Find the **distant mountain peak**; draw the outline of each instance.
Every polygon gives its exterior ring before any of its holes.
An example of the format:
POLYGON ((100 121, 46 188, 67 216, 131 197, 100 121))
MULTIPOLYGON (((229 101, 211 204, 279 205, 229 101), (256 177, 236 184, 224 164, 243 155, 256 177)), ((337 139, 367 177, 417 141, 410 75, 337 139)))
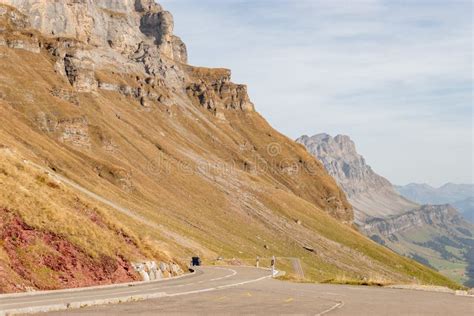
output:
POLYGON ((400 194, 419 203, 430 204, 457 203, 470 197, 474 197, 474 184, 458 184, 450 182, 437 188, 426 184, 411 183, 404 186, 397 186, 396 188, 400 194))
POLYGON ((305 136, 300 137, 296 141, 304 145, 310 153, 320 160, 328 171, 342 187, 356 211, 356 219, 362 222, 366 216, 373 217, 392 215, 407 211, 417 207, 417 204, 407 200, 400 196, 394 189, 392 184, 386 179, 375 173, 372 169, 366 162, 363 156, 358 153, 354 142, 349 136, 340 134, 334 137, 326 133, 320 133, 311 137, 305 136))

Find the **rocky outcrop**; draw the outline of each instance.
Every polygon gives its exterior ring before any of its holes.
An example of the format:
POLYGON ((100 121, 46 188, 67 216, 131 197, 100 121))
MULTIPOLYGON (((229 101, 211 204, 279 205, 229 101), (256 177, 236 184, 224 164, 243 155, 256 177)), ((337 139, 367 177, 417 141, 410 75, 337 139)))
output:
POLYGON ((356 220, 360 223, 371 217, 384 217, 405 212, 416 208, 417 204, 405 199, 395 192, 391 183, 386 179, 376 174, 361 155, 357 153, 354 142, 347 136, 343 135, 338 135, 334 137, 327 134, 318 134, 311 137, 305 135, 296 140, 305 146, 309 152, 321 161, 330 175, 332 175, 344 190, 355 210, 356 220))
POLYGON ((78 117, 72 118, 62 119, 58 121, 56 128, 60 131, 59 141, 70 144, 79 147, 90 148, 91 144, 89 134, 89 126, 88 121, 86 117, 78 117))
MULTIPOLYGON (((5 13, 1 15, 9 20, 8 25, 25 30, 30 27, 41 32, 46 38, 42 39, 43 43, 36 43, 34 39, 12 41, 0 37, 0 44, 39 52, 40 47, 44 45, 57 59, 58 71, 65 74, 70 82, 81 91, 90 92, 95 90, 97 86, 93 79, 94 68, 99 68, 108 64, 122 64, 124 71, 132 68, 137 71, 141 68, 154 75, 160 75, 164 77, 174 61, 174 52, 177 56, 176 61, 182 63, 187 62, 187 56, 185 44, 173 34, 173 19, 170 13, 161 9, 158 4, 136 1, 94 1, 90 0, 82 1, 67 0, 60 2, 55 2, 43 0, 5 0, 4 3, 11 5, 20 10, 24 15, 9 8, 4 8, 5 13), (138 60, 142 65, 134 65, 138 60)), ((183 80, 183 74, 174 76, 168 75, 171 79, 176 81, 183 80)))
POLYGON ((173 40, 173 33, 174 23, 172 15, 167 11, 146 11, 142 16, 140 22, 140 29, 144 35, 154 38, 155 45, 161 48, 161 51, 168 56, 173 56, 173 40))
POLYGON ((95 91, 97 88, 97 83, 95 79, 94 70, 94 64, 91 58, 88 54, 85 54, 81 51, 74 54, 66 54, 63 59, 64 69, 66 75, 71 85, 81 92, 86 92, 95 91))
POLYGON ((10 48, 26 50, 27 51, 35 53, 39 53, 40 51, 40 47, 38 41, 33 38, 30 40, 4 40, 0 39, 0 46, 6 46, 10 48))
POLYGON ((132 192, 133 188, 132 176, 130 172, 122 168, 116 167, 117 166, 112 166, 97 162, 94 170, 98 176, 106 180, 112 184, 118 187, 127 192, 132 192))
MULTIPOLYGON (((104 82, 99 79, 98 82, 98 88, 101 90, 116 92, 126 97, 132 98, 142 106, 146 108, 153 104, 157 104, 169 106, 173 104, 168 93, 161 89, 157 88, 153 80, 144 80, 142 84, 134 87, 129 85, 106 82, 104 82)), ((158 83, 158 87, 161 85, 158 83)))
POLYGON ((254 105, 250 100, 247 93, 247 87, 244 85, 240 85, 230 82, 231 73, 230 70, 224 69, 191 68, 191 77, 194 82, 188 85, 186 89, 189 97, 193 99, 203 107, 217 115, 223 115, 220 110, 227 109, 240 110, 245 112, 254 111, 254 105))
POLYGON ((51 89, 51 95, 52 95, 62 100, 70 103, 76 106, 79 106, 79 99, 77 95, 78 94, 73 91, 59 88, 55 88, 51 89))
POLYGON ((118 0, 65 0, 61 2, 45 0, 4 0, 3 3, 13 6, 27 15, 32 27, 47 35, 58 37, 73 38, 96 47, 105 47, 109 45, 122 54, 129 54, 133 52, 139 43, 151 39, 161 47, 161 51, 172 58, 172 42, 173 20, 171 14, 152 1, 118 0))
POLYGON ((185 64, 189 63, 188 62, 188 57, 187 48, 184 42, 178 37, 173 35, 172 38, 173 57, 175 61, 185 64))
POLYGON ((379 218, 372 218, 362 225, 362 229, 369 235, 377 234, 389 238, 395 234, 400 233, 406 230, 420 228, 424 226, 436 227, 444 229, 448 226, 459 225, 462 221, 462 219, 457 211, 449 205, 424 205, 418 209, 404 213, 400 215, 391 216, 383 219, 379 218))
POLYGON ((223 119, 224 113, 218 113, 219 109, 254 111, 254 106, 248 96, 246 86, 230 82, 230 70, 206 69, 187 66, 187 49, 181 39, 173 34, 174 22, 171 14, 153 1, 104 1, 72 1, 54 2, 43 0, 5 0, 5 2, 19 9, 22 14, 11 8, 3 8, 3 24, 23 33, 24 40, 0 38, 0 45, 24 49, 38 53, 44 47, 55 59, 55 69, 79 92, 94 92, 100 89, 118 92, 128 96, 134 96, 143 107, 156 103, 169 105, 173 103, 165 93, 150 92, 155 86, 155 82, 163 82, 158 85, 180 90, 184 84, 189 96, 202 106, 223 119), (111 65, 115 66, 119 72, 134 72, 149 75, 145 84, 137 87, 109 82, 97 79, 97 71, 111 65), (30 32, 30 27, 48 35, 46 37, 30 32))
POLYGON ((0 46, 5 46, 11 48, 24 50, 35 53, 39 53, 41 49, 37 34, 33 32, 27 32, 21 33, 17 31, 27 28, 29 24, 26 16, 10 7, 0 6, 0 46))
POLYGON ((89 126, 87 118, 85 116, 65 118, 58 118, 48 113, 40 112, 35 116, 35 125, 42 131, 53 135, 57 135, 57 139, 61 142, 77 147, 88 149, 91 147, 91 142, 89 132, 89 126))

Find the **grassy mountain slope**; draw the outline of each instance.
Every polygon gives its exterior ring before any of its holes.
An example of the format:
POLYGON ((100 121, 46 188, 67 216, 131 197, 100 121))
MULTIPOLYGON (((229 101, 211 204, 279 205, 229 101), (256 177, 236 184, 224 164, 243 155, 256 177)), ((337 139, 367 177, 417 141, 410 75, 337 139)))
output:
MULTIPOLYGON (((101 278, 112 282, 130 278, 115 278, 108 266, 128 265, 135 260, 150 259, 184 262, 189 256, 199 254, 209 263, 218 256, 251 260, 257 256, 300 257, 307 277, 311 281, 368 283, 372 280, 384 283, 403 283, 418 282, 458 287, 455 283, 416 262, 398 255, 363 236, 350 226, 353 214, 344 194, 320 164, 299 145, 277 132, 256 112, 223 108, 219 110, 225 119, 204 107, 184 89, 191 84, 206 82, 211 86, 221 79, 225 70, 196 68, 176 63, 175 67, 187 75, 182 88, 148 84, 143 73, 125 73, 113 65, 102 65, 93 70, 96 80, 169 95, 170 102, 155 101, 145 105, 136 98, 119 92, 102 89, 92 92, 79 92, 55 67, 55 57, 43 47, 58 45, 58 40, 46 38, 31 31, 19 30, 8 34, 26 41, 34 39, 44 43, 40 52, 0 46, 0 139, 3 168, 0 207, 2 211, 2 246, 0 266, 5 276, 2 281, 2 291, 17 291, 29 286, 36 288, 69 287, 71 282, 42 283, 47 273, 62 273, 59 268, 37 271, 32 265, 44 266, 46 254, 62 248, 44 240, 68 243, 66 249, 74 249, 81 264, 97 258, 108 258, 101 275, 79 284, 101 283, 101 278), (87 197, 63 183, 55 184, 30 163, 23 160, 31 161, 71 180, 89 190, 130 210, 158 228, 153 228, 87 197), (25 230, 34 231, 39 244, 33 243, 32 256, 19 266, 14 261, 21 245, 9 242, 11 236, 4 234, 14 216, 25 230), (101 217, 104 227, 96 223, 95 216, 101 217), (21 284, 15 289, 8 284, 21 284)), ((88 276, 91 272, 81 272, 78 265, 71 265, 67 273, 88 276)), ((59 257, 58 262, 68 257, 67 251, 59 257)))

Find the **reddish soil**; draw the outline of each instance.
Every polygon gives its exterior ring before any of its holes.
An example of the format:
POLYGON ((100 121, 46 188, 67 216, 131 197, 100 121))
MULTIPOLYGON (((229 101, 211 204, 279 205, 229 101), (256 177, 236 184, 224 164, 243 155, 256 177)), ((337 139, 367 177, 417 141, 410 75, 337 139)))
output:
POLYGON ((0 260, 0 289, 7 291, 15 291, 9 285, 8 270, 12 270, 25 281, 25 286, 31 286, 40 290, 78 287, 102 284, 110 284, 138 280, 139 276, 135 273, 131 264, 119 256, 112 258, 104 255, 96 259, 89 256, 84 251, 65 239, 51 232, 41 231, 29 226, 15 213, 6 209, 0 209, 0 242, 9 258, 9 267, 2 267, 4 262, 0 260), (28 247, 34 247, 40 245, 42 251, 28 252, 28 247))
POLYGON ((27 282, 23 282, 23 284, 19 284, 17 281, 19 277, 15 273, 15 272, 10 269, 6 263, 0 260, 0 293, 9 293, 14 292, 23 291, 31 285, 27 282))

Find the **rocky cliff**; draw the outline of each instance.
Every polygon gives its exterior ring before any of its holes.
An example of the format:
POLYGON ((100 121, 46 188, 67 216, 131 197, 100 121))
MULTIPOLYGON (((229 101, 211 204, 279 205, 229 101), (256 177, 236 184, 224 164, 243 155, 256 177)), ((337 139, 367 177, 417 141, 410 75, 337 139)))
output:
POLYGON ((395 234, 408 230, 420 228, 423 228, 424 226, 435 227, 439 229, 445 229, 450 226, 454 227, 463 223, 463 219, 455 209, 449 205, 425 205, 419 208, 402 214, 391 216, 387 218, 372 218, 362 225, 363 230, 371 236, 374 234, 378 234, 390 239, 395 234))
MULTIPOLYGON (((0 180, 2 186, 0 193, 0 291, 47 289, 132 280, 138 276, 129 270, 133 263, 152 260, 185 263, 191 255, 198 255, 211 264, 216 257, 234 258, 243 264, 260 257, 301 257, 308 280, 331 282, 342 274, 355 282, 373 277, 398 282, 420 281, 457 286, 452 282, 428 269, 377 245, 352 228, 353 211, 343 192, 318 161, 302 147, 276 131, 257 113, 244 85, 232 83, 229 70, 201 68, 187 65, 187 48, 173 33, 172 15, 153 1, 75 0, 1 0, 0 11, 0 180), (5 230, 12 222, 18 223, 17 231, 5 230)), ((291 265, 282 258, 281 263, 291 277, 291 265)))
MULTIPOLYGON (((177 36, 173 35, 174 24, 172 15, 152 0, 83 0, 75 1, 71 0, 57 1, 35 0, 2 0, 2 3, 10 5, 27 14, 27 18, 33 28, 48 36, 73 39, 99 49, 110 48, 124 56, 132 57, 138 53, 138 48, 156 49, 167 57, 180 62, 187 62, 186 46, 177 36)), ((100 64, 114 57, 108 54, 104 56, 95 53, 94 63, 100 64)), ((152 58, 157 56, 148 56, 152 58)))
POLYGON ((327 134, 318 134, 311 137, 305 136, 300 137, 297 141, 305 146, 309 152, 319 159, 323 164, 330 175, 334 177, 344 190, 353 206, 356 213, 356 219, 359 223, 363 222, 369 217, 384 217, 405 212, 416 208, 417 204, 410 201, 399 195, 393 188, 392 184, 386 179, 375 173, 362 156, 358 154, 354 143, 348 136, 340 135, 333 137, 327 134))

